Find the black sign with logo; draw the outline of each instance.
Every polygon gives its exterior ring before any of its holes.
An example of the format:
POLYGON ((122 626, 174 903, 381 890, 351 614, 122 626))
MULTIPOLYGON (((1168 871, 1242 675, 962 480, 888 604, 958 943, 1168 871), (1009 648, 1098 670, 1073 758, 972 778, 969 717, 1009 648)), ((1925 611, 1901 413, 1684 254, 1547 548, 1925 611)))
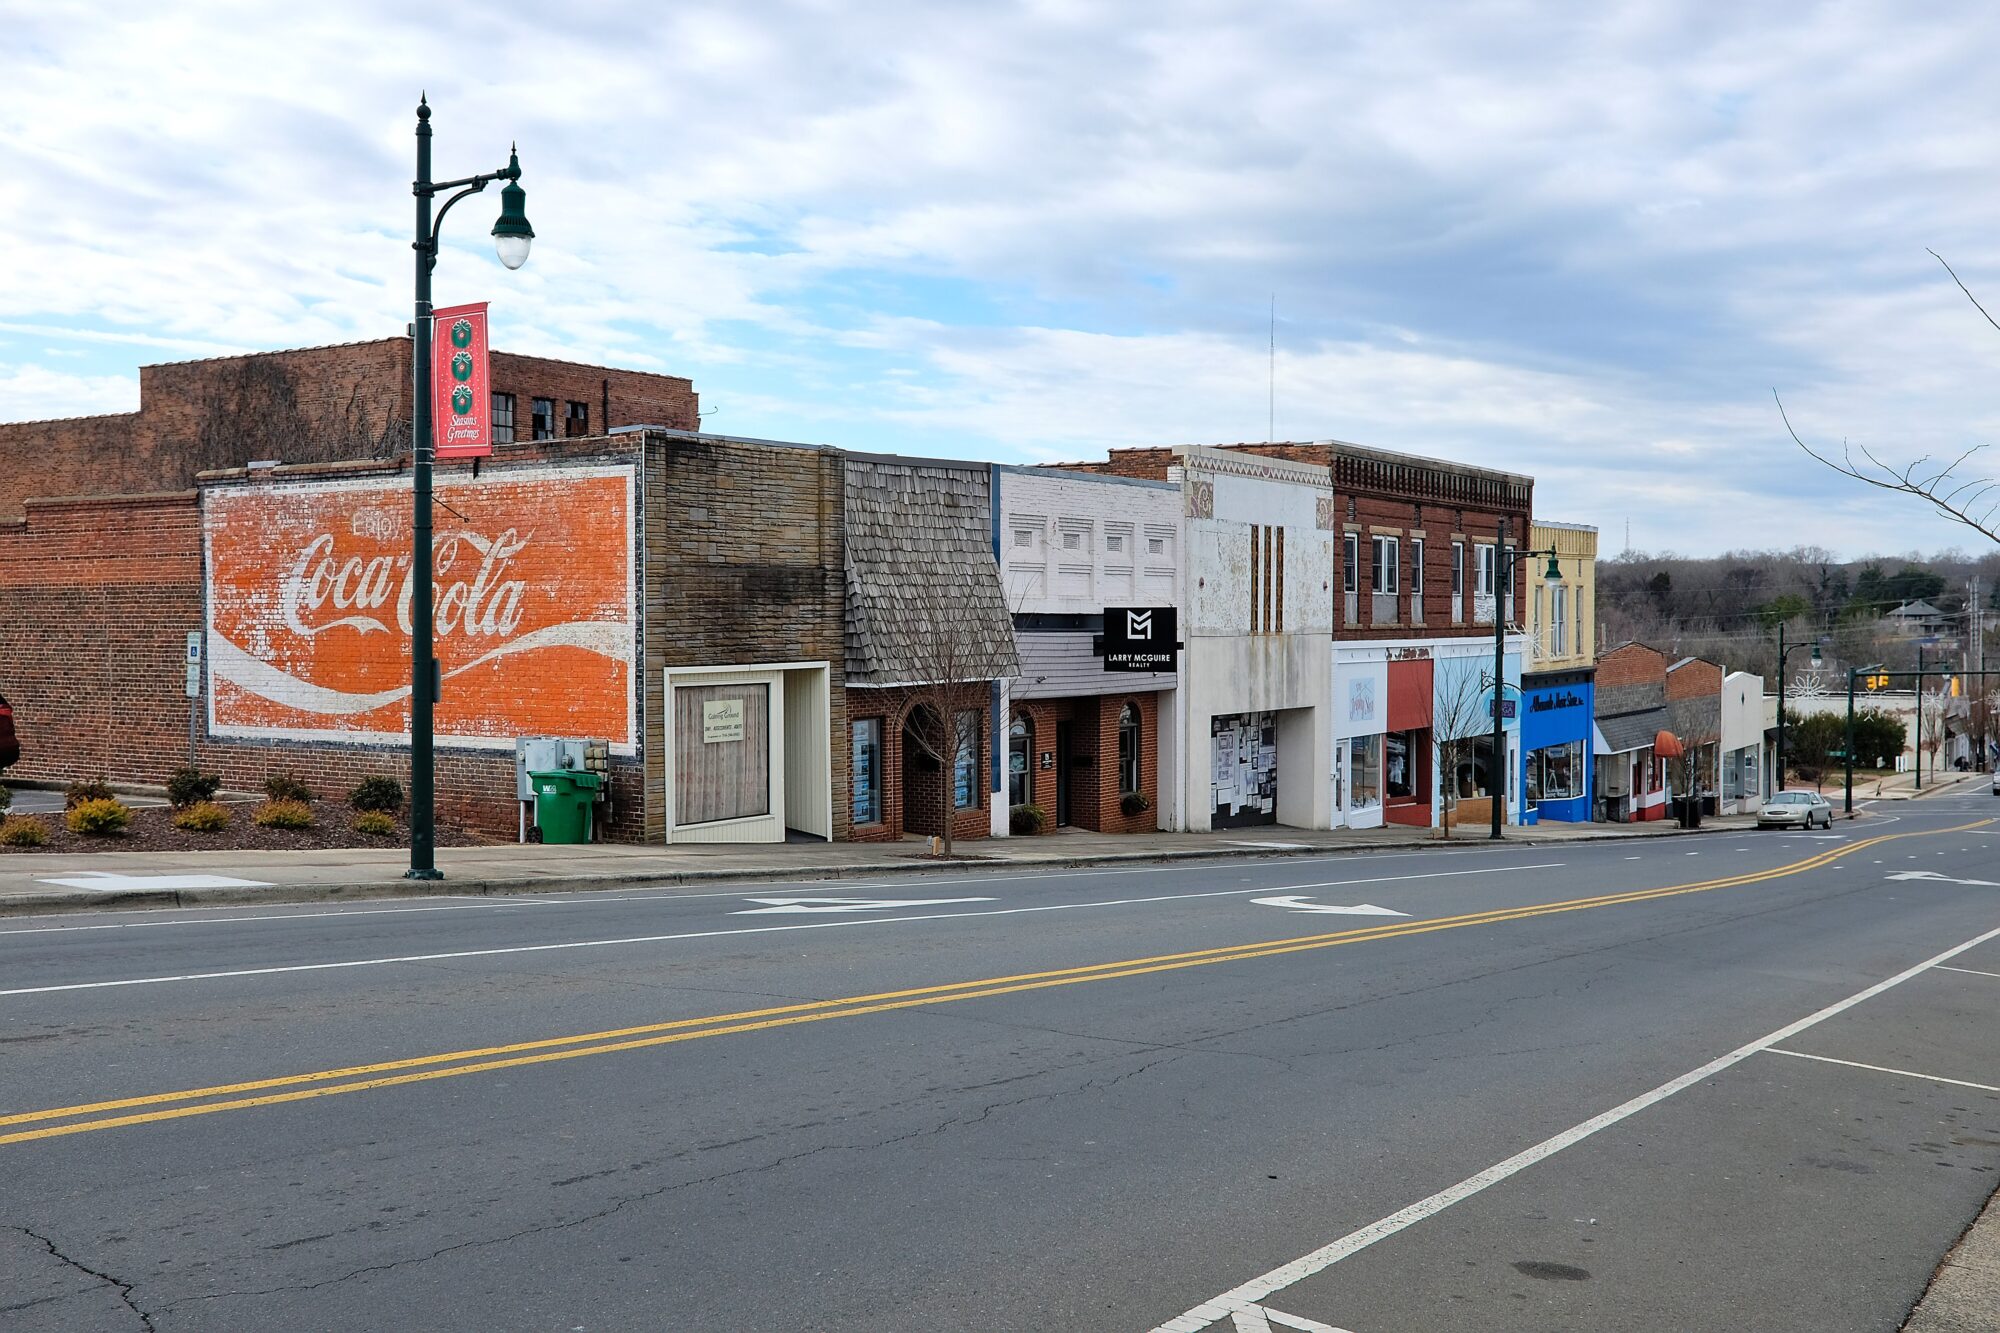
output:
POLYGON ((1103 661, 1105 670, 1119 672, 1170 672, 1175 670, 1178 638, 1177 607, 1107 607, 1104 612, 1103 661))

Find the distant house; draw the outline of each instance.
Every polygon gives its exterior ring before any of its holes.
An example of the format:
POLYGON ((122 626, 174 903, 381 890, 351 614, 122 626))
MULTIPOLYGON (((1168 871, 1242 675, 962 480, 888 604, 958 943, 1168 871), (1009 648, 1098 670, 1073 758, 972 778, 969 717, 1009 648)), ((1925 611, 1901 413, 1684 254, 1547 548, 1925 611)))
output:
POLYGON ((1926 600, 1918 599, 1903 604, 1886 613, 1883 618, 1884 624, 1894 633, 1906 638, 1933 637, 1952 633, 1953 627, 1950 620, 1944 612, 1926 600))

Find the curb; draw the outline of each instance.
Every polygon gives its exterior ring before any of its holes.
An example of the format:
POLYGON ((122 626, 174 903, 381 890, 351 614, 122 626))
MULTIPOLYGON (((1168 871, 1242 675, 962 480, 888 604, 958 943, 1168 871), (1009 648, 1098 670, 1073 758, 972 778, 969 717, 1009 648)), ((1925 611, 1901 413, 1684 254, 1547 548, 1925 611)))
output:
MULTIPOLYGON (((361 901, 388 898, 503 896, 610 891, 634 888, 692 888, 742 882, 804 883, 907 876, 915 877, 981 868, 999 873, 1228 859, 1238 860, 1357 855, 1389 851, 1497 848, 1489 838, 1448 842, 1426 837, 1350 846, 1285 847, 1265 850, 1243 847, 1117 852, 1006 861, 960 856, 947 861, 877 865, 697 869, 515 878, 490 877, 431 881, 388 880, 354 883, 114 892, 68 890, 0 898, 0 917, 112 910, 162 910, 208 906, 361 901)), ((1496 846, 1503 849, 1754 831, 1715 826, 1642 833, 1609 832, 1566 835, 1558 840, 1507 839, 1496 846)))

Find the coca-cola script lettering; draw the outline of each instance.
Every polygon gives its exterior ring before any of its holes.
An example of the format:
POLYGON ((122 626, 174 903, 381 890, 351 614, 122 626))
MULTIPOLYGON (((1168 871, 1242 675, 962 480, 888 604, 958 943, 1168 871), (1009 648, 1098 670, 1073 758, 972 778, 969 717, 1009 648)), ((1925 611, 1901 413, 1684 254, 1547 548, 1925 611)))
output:
MULTIPOLYGON (((632 469, 544 467, 439 481, 440 520, 433 544, 434 641, 446 687, 436 715, 440 742, 499 748, 523 733, 605 737, 627 753, 634 745, 632 469)), ((210 490, 204 497, 212 727, 218 734, 398 741, 407 738, 414 569, 407 488, 370 480, 210 490)))

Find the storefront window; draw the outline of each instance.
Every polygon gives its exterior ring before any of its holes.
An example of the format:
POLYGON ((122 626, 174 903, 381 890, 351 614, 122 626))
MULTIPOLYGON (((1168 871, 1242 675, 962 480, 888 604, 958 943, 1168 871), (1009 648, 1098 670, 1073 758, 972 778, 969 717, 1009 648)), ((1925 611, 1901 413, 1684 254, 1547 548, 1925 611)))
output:
POLYGON ((1406 799, 1416 796, 1415 760, 1417 752, 1414 733, 1404 732, 1388 734, 1384 739, 1387 794, 1390 799, 1406 799))
POLYGON ((953 767, 953 801, 955 809, 970 809, 978 804, 979 783, 978 767, 980 715, 976 710, 964 710, 957 715, 956 728, 956 743, 953 767))
POLYGON ((1531 801, 1573 799, 1584 794, 1583 743, 1580 739, 1532 752, 1528 768, 1529 796, 1531 801))
POLYGON ((1032 803, 1032 780, 1033 727, 1031 719, 1025 715, 1017 715, 1010 726, 1008 767, 1009 789, 1009 803, 1016 806, 1032 803))
POLYGON ((851 766, 852 822, 856 824, 870 824, 882 822, 880 776, 882 718, 858 719, 852 723, 852 762, 851 766))
POLYGON ((1141 728, 1139 712, 1135 704, 1127 702, 1120 711, 1118 739, 1119 783, 1121 794, 1140 791, 1140 754, 1141 728))
POLYGON ((1349 784, 1352 810, 1380 805, 1382 797, 1382 736, 1356 737, 1349 741, 1350 751, 1349 784))

